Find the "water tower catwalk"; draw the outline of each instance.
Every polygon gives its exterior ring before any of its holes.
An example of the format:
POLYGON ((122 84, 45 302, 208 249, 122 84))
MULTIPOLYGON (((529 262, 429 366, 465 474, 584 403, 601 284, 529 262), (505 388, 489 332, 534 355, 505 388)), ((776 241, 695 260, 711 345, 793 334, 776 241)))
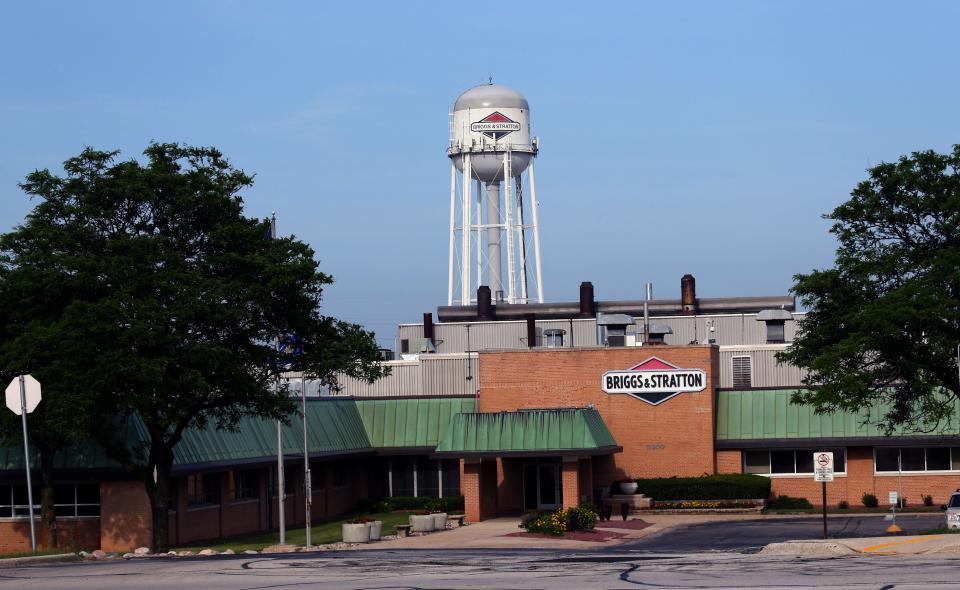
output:
POLYGON ((491 83, 471 88, 459 96, 454 105, 450 121, 450 143, 448 154, 451 160, 448 305, 469 305, 474 303, 477 287, 488 285, 495 300, 510 303, 543 302, 538 213, 534 174, 534 160, 538 151, 538 138, 531 138, 529 105, 524 96, 509 88, 491 83), (530 283, 528 244, 532 246, 534 291, 530 283), (505 275, 502 246, 505 245, 505 275), (527 179, 525 192, 523 178, 525 170, 527 179))

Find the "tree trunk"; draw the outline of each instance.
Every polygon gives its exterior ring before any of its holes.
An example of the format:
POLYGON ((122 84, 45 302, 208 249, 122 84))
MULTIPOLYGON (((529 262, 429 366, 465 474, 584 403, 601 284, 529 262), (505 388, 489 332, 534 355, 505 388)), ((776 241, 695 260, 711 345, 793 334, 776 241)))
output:
POLYGON ((38 447, 39 453, 41 473, 41 521, 39 533, 39 546, 47 549, 58 548, 58 542, 56 528, 56 517, 54 507, 54 452, 45 447, 38 447))
POLYGON ((169 493, 171 482, 171 472, 173 460, 173 451, 169 447, 151 450, 151 455, 154 459, 156 477, 154 481, 154 473, 152 469, 145 479, 145 486, 147 490, 151 506, 152 524, 152 552, 157 553, 169 551, 169 493))

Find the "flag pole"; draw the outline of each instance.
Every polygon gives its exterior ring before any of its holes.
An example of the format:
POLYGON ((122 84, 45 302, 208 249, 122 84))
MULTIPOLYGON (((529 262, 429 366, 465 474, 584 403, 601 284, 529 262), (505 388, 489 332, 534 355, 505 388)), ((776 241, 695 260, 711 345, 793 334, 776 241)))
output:
MULTIPOLYGON (((278 419, 276 424, 277 436, 277 479, 278 501, 279 539, 279 545, 286 545, 285 500, 283 443, 282 437, 283 433, 283 426, 282 421, 278 419)), ((271 240, 276 239, 276 214, 273 210, 271 217, 270 235, 271 240)), ((276 388, 277 396, 281 394, 279 368, 279 362, 276 367, 278 371, 276 377, 276 388)), ((275 354, 279 356, 280 348, 279 334, 275 338, 275 354)))

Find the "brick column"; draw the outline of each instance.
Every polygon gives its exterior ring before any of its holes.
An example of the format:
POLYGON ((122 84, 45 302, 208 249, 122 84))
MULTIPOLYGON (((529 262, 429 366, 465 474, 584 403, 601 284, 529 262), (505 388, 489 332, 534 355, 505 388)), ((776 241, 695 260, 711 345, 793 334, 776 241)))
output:
POLYGON ((478 522, 481 520, 480 475, 481 463, 479 459, 473 460, 461 460, 462 469, 461 486, 464 497, 465 519, 468 522, 478 522))
POLYGON ((152 538, 152 518, 149 500, 142 482, 136 481, 125 481, 123 482, 104 482, 100 483, 101 493, 101 527, 100 548, 105 551, 127 551, 142 546, 150 547, 152 538))
POLYGON ((564 457, 562 464, 562 492, 563 508, 576 507, 579 503, 580 490, 579 481, 579 465, 577 457, 564 457))

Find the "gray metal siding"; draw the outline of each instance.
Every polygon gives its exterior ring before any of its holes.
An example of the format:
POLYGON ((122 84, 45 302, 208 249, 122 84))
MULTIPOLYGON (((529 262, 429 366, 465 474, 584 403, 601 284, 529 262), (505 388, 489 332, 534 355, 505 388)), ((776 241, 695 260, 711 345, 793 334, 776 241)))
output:
POLYGON ((786 347, 771 347, 755 348, 745 347, 733 349, 720 349, 720 388, 733 388, 732 362, 733 356, 751 356, 752 376, 751 387, 792 387, 800 385, 805 372, 792 365, 777 364, 775 354, 786 347))
POLYGON ((367 397, 429 396, 475 395, 478 384, 478 362, 477 355, 471 355, 469 362, 473 379, 467 380, 468 371, 467 366, 468 360, 466 354, 453 355, 421 355, 420 360, 406 361, 391 361, 383 363, 391 369, 391 374, 376 381, 372 384, 344 376, 337 378, 341 389, 333 394, 339 396, 367 397))

